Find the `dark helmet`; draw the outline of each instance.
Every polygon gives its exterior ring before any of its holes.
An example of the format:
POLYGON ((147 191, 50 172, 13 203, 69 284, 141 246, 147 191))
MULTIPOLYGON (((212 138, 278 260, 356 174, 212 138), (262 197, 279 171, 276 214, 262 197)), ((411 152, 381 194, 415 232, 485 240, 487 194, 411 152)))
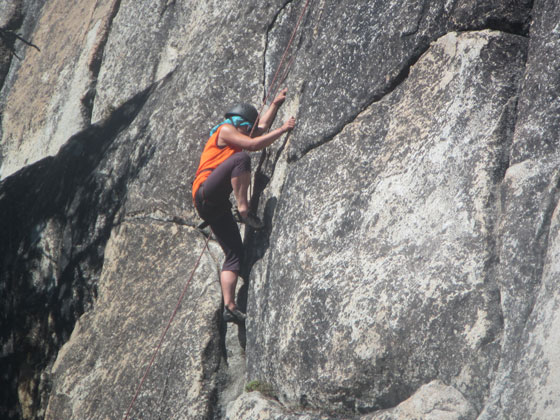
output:
POLYGON ((232 116, 239 116, 241 117, 253 125, 254 125, 257 119, 258 115, 258 111, 253 105, 249 104, 238 104, 229 110, 225 115, 226 119, 232 116))

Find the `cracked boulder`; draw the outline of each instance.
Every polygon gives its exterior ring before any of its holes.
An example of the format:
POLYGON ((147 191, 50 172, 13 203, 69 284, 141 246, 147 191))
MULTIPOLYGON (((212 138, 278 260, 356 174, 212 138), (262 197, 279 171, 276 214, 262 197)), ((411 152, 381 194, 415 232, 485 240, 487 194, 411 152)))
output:
POLYGON ((283 404, 342 413, 364 413, 395 406, 409 397, 424 384, 438 379, 460 391, 477 410, 481 410, 499 361, 500 340, 503 329, 499 290, 496 278, 494 230, 498 210, 497 189, 503 177, 513 133, 517 87, 524 70, 526 41, 523 37, 492 31, 450 33, 435 42, 411 69, 409 77, 390 94, 370 106, 332 140, 288 165, 284 188, 276 206, 269 243, 273 244, 253 271, 248 312, 248 379, 270 383, 283 404))

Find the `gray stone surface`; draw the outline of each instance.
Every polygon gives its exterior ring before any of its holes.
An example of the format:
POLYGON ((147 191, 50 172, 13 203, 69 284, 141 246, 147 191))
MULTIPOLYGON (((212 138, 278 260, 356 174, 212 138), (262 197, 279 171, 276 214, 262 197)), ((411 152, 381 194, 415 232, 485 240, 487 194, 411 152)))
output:
POLYGON ((560 415, 557 399, 550 396, 556 393, 557 385, 554 379, 558 359, 550 349, 558 346, 554 325, 559 312, 554 304, 558 297, 554 285, 556 273, 554 257, 557 239, 558 169, 559 154, 558 145, 560 80, 558 71, 560 67, 560 35, 558 23, 560 9, 556 3, 547 1, 535 1, 528 57, 525 75, 520 92, 517 121, 508 170, 504 179, 502 195, 503 209, 499 225, 499 237, 500 279, 505 321, 504 339, 501 362, 490 400, 481 416, 482 419, 503 419, 517 416, 534 419, 554 419, 560 415))
POLYGON ((92 126, 69 140, 55 157, 44 159, 19 171, 16 176, 9 177, 0 184, 0 263, 1 273, 0 301, 4 310, 1 317, 1 340, 2 402, 2 418, 42 418, 50 393, 49 375, 45 373, 56 356, 58 350, 68 339, 77 320, 91 305, 97 294, 99 275, 103 264, 105 244, 120 210, 126 190, 126 182, 133 178, 146 155, 136 152, 137 160, 115 169, 113 163, 115 145, 120 143, 120 157, 132 155, 130 148, 131 143, 118 138, 119 133, 135 118, 149 95, 149 89, 129 101, 102 124, 92 126))
MULTIPOLYGON (((204 237, 192 235, 192 228, 166 223, 157 223, 125 219, 114 231, 106 247, 104 269, 100 278, 95 308, 80 318, 69 340, 62 348, 52 369, 52 376, 55 384, 44 419, 77 418, 121 418, 126 412, 166 325, 162 321, 171 316, 184 287, 190 277, 190 269, 195 263, 196 256, 192 249, 203 249, 204 237)), ((220 339, 217 320, 220 302, 220 292, 216 267, 207 253, 188 288, 180 311, 167 332, 166 339, 142 386, 139 397, 130 414, 130 418, 209 418, 213 410, 213 384, 220 361, 220 339)))
POLYGON ((517 82, 523 73, 525 41, 522 37, 489 31, 447 35, 436 42, 411 70, 409 78, 390 95, 366 110, 335 139, 291 165, 272 223, 269 252, 262 258, 262 268, 252 279, 249 304, 248 378, 273 383, 282 401, 349 412, 365 412, 397 405, 422 384, 438 378, 452 384, 481 408, 498 360, 502 318, 494 258, 496 251, 492 236, 497 217, 496 194, 505 170, 505 161, 511 140, 517 82))
POLYGON ((23 63, 4 97, 4 105, 2 111, 2 160, 0 168, 0 177, 4 178, 26 165, 55 154, 68 138, 87 127, 90 122, 91 102, 100 57, 117 4, 117 0, 100 2, 85 0, 69 3, 57 0, 46 3, 41 9, 31 40, 40 50, 28 49, 23 63))
MULTIPOLYGON (((559 81, 559 6, 552 0, 352 1, 312 0, 286 61, 294 60, 281 85, 291 88, 278 120, 294 115, 299 120, 295 131, 254 158, 253 206, 268 225, 263 232, 243 231, 248 253, 238 294, 249 315, 247 329, 227 328, 219 320, 221 295, 216 281, 222 255, 213 240, 133 410, 133 418, 206 419, 510 419, 555 419, 559 416, 557 306, 559 81), (243 383, 256 380, 271 386, 274 396, 243 392, 243 383)), ((41 51, 16 43, 17 61, 0 44, 0 305, 0 417, 4 419, 121 418, 203 243, 190 197, 190 185, 204 141, 225 110, 237 101, 261 103, 305 1, 76 0, 7 0, 0 5, 0 26, 12 29, 37 45, 41 51)))
POLYGON ((2 86, 9 70, 13 54, 16 48, 16 39, 13 32, 20 27, 22 19, 22 0, 7 0, 0 3, 0 31, 2 31, 2 37, 0 40, 0 86, 2 86))
POLYGON ((242 394, 235 402, 229 405, 224 419, 229 420, 259 419, 262 420, 325 420, 331 417, 287 409, 283 406, 275 399, 264 395, 259 392, 255 391, 242 394))
POLYGON ((393 409, 387 410, 367 416, 361 417, 360 420, 387 420, 414 419, 416 418, 426 420, 462 420, 475 419, 477 416, 477 412, 470 402, 459 392, 455 389, 444 384, 440 381, 436 380, 424 385, 412 396, 407 400, 403 402, 393 409))
MULTIPOLYGON (((266 36, 266 26, 282 2, 277 0, 260 4, 256 2, 223 2, 219 3, 171 1, 167 0, 147 1, 123 0, 114 21, 104 54, 104 59, 100 71, 93 113, 94 121, 105 116, 110 110, 150 84, 174 71, 181 73, 182 85, 177 85, 169 100, 169 105, 186 100, 183 112, 193 114, 182 116, 197 121, 210 117, 214 119, 223 114, 225 108, 239 100, 256 102, 262 93, 262 77, 258 72, 262 67, 262 52, 266 36)), ((213 121, 205 120, 205 125, 211 125, 213 121)), ((183 127, 177 127, 175 134, 183 127)))
MULTIPOLYGON (((434 420, 462 420, 475 419, 478 414, 470 402, 461 393, 437 380, 422 386, 416 393, 396 407, 391 409, 377 411, 373 414, 355 417, 356 420, 400 420, 411 419, 434 420)), ((346 419, 350 417, 343 417, 323 415, 308 410, 288 409, 272 397, 264 395, 259 392, 250 392, 242 395, 234 402, 229 405, 225 419, 230 420, 258 419, 263 420, 321 420, 346 419)))
MULTIPOLYGON (((410 67, 429 46, 431 42, 448 32, 456 30, 471 30, 485 28, 504 29, 510 32, 522 33, 526 31, 531 1, 420 1, 408 1, 394 2, 361 0, 352 2, 342 2, 331 0, 321 0, 314 3, 306 23, 302 45, 298 53, 303 59, 297 61, 293 70, 295 80, 291 83, 302 91, 298 115, 301 121, 296 130, 300 141, 291 143, 288 149, 289 158, 294 159, 301 156, 311 149, 331 139, 360 112, 392 90, 407 76, 410 67)), ((285 43, 279 43, 275 51, 282 50, 285 43)))

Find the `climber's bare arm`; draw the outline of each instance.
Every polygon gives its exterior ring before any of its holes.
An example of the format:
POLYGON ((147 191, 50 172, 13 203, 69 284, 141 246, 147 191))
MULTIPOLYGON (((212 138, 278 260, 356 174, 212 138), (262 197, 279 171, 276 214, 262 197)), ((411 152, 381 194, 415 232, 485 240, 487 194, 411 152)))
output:
POLYGON ((295 118, 291 117, 280 127, 265 134, 253 138, 249 137, 249 132, 246 127, 241 127, 238 129, 229 124, 224 125, 220 132, 217 142, 218 146, 222 147, 228 145, 241 148, 250 151, 258 151, 270 145, 288 131, 294 128, 295 124, 295 118))
POLYGON ((267 132, 270 128, 275 119, 278 110, 285 101, 288 89, 286 88, 281 90, 272 102, 267 110, 259 120, 258 125, 255 129, 253 133, 253 137, 259 136, 267 132))

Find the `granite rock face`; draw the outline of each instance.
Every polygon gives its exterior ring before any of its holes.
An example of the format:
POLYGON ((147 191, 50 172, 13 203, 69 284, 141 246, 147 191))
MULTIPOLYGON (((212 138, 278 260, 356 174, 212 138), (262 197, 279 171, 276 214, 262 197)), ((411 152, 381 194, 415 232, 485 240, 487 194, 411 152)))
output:
MULTIPOLYGON (((439 381, 434 381, 423 386, 411 397, 394 408, 378 411, 372 414, 356 417, 360 420, 394 420, 415 419, 419 418, 427 420, 456 420, 476 418, 476 411, 460 392, 452 387, 445 385, 439 381)), ((275 400, 258 392, 251 392, 243 395, 228 407, 228 414, 225 418, 229 420, 237 420, 262 418, 278 420, 325 420, 333 417, 306 410, 294 410, 288 411, 275 400)))
POLYGON ((395 406, 422 385, 436 378, 453 385, 481 408, 481 389, 488 389, 499 358, 499 341, 503 323, 494 257, 497 251, 492 237, 497 218, 496 195, 507 164, 507 150, 511 139, 517 83, 523 72, 525 41, 520 37, 489 31, 447 35, 437 40, 413 67, 407 80, 389 95, 360 114, 336 138, 292 164, 272 222, 269 252, 265 255, 261 273, 252 279, 248 355, 248 375, 272 383, 287 401, 298 401, 315 409, 326 406, 342 411, 365 412, 395 406), (254 330, 271 330, 275 334, 250 334, 254 330))
POLYGON ((88 126, 91 119, 89 110, 104 44, 118 1, 99 2, 87 0, 70 3, 62 1, 54 1, 41 5, 41 10, 32 33, 32 41, 39 49, 26 49, 25 62, 19 67, 12 83, 8 83, 3 89, 2 132, 2 159, 0 173, 3 178, 25 165, 56 153, 69 137, 88 126))
POLYGON ((17 34, 38 48, 10 38, 0 40, 0 303, 4 309, 0 318, 0 417, 8 419, 123 419, 172 312, 178 309, 132 407, 130 418, 203 419, 554 419, 560 416, 558 372, 558 235, 560 88, 560 6, 550 0, 355 1, 311 0, 280 72, 280 84, 291 89, 277 119, 297 116, 296 130, 253 158, 252 205, 266 223, 264 231, 243 230, 247 253, 238 294, 248 314, 246 328, 222 324, 218 278, 222 255, 217 244, 195 228, 199 222, 190 198, 190 184, 209 130, 236 101, 259 103, 278 86, 270 86, 306 1, 77 0, 73 1, 7 0, 0 5, 0 29, 7 34, 17 34), (260 383, 266 392, 243 392, 243 382, 260 383))
MULTIPOLYGON (((45 419, 74 418, 113 418, 127 410, 126 398, 106 398, 107 390, 113 395, 132 396, 156 345, 162 315, 171 314, 184 285, 183 279, 189 278, 189 267, 194 265, 195 256, 191 249, 203 247, 201 238, 191 235, 191 228, 167 223, 125 219, 114 231, 106 247, 104 268, 99 283, 99 295, 94 310, 81 317, 69 340, 62 348, 52 369, 53 381, 57 384, 47 406, 45 419), (104 331, 110 334, 92 334, 93 331, 104 331), (129 278, 133 283, 121 281, 129 278), (83 399, 85 395, 97 396, 83 399)), ((213 411, 213 397, 220 356, 220 338, 214 301, 219 302, 219 287, 217 274, 210 275, 216 268, 208 253, 192 281, 188 297, 168 333, 167 340, 143 385, 141 397, 135 406, 134 417, 153 417, 154 413, 163 418, 210 418, 213 411), (180 407, 170 402, 181 401, 180 407)))
POLYGON ((560 86, 560 35, 558 23, 560 7, 552 1, 535 2, 527 63, 519 100, 518 114, 510 157, 510 166, 506 173, 501 192, 503 208, 498 230, 500 267, 500 278, 505 320, 503 352, 491 399, 481 418, 509 417, 536 418, 554 418, 560 416, 560 403, 554 396, 558 389, 558 359, 555 349, 559 343, 555 327, 558 314, 557 267, 556 250, 558 239, 558 173, 559 145, 558 130, 560 126, 559 104, 560 86))

